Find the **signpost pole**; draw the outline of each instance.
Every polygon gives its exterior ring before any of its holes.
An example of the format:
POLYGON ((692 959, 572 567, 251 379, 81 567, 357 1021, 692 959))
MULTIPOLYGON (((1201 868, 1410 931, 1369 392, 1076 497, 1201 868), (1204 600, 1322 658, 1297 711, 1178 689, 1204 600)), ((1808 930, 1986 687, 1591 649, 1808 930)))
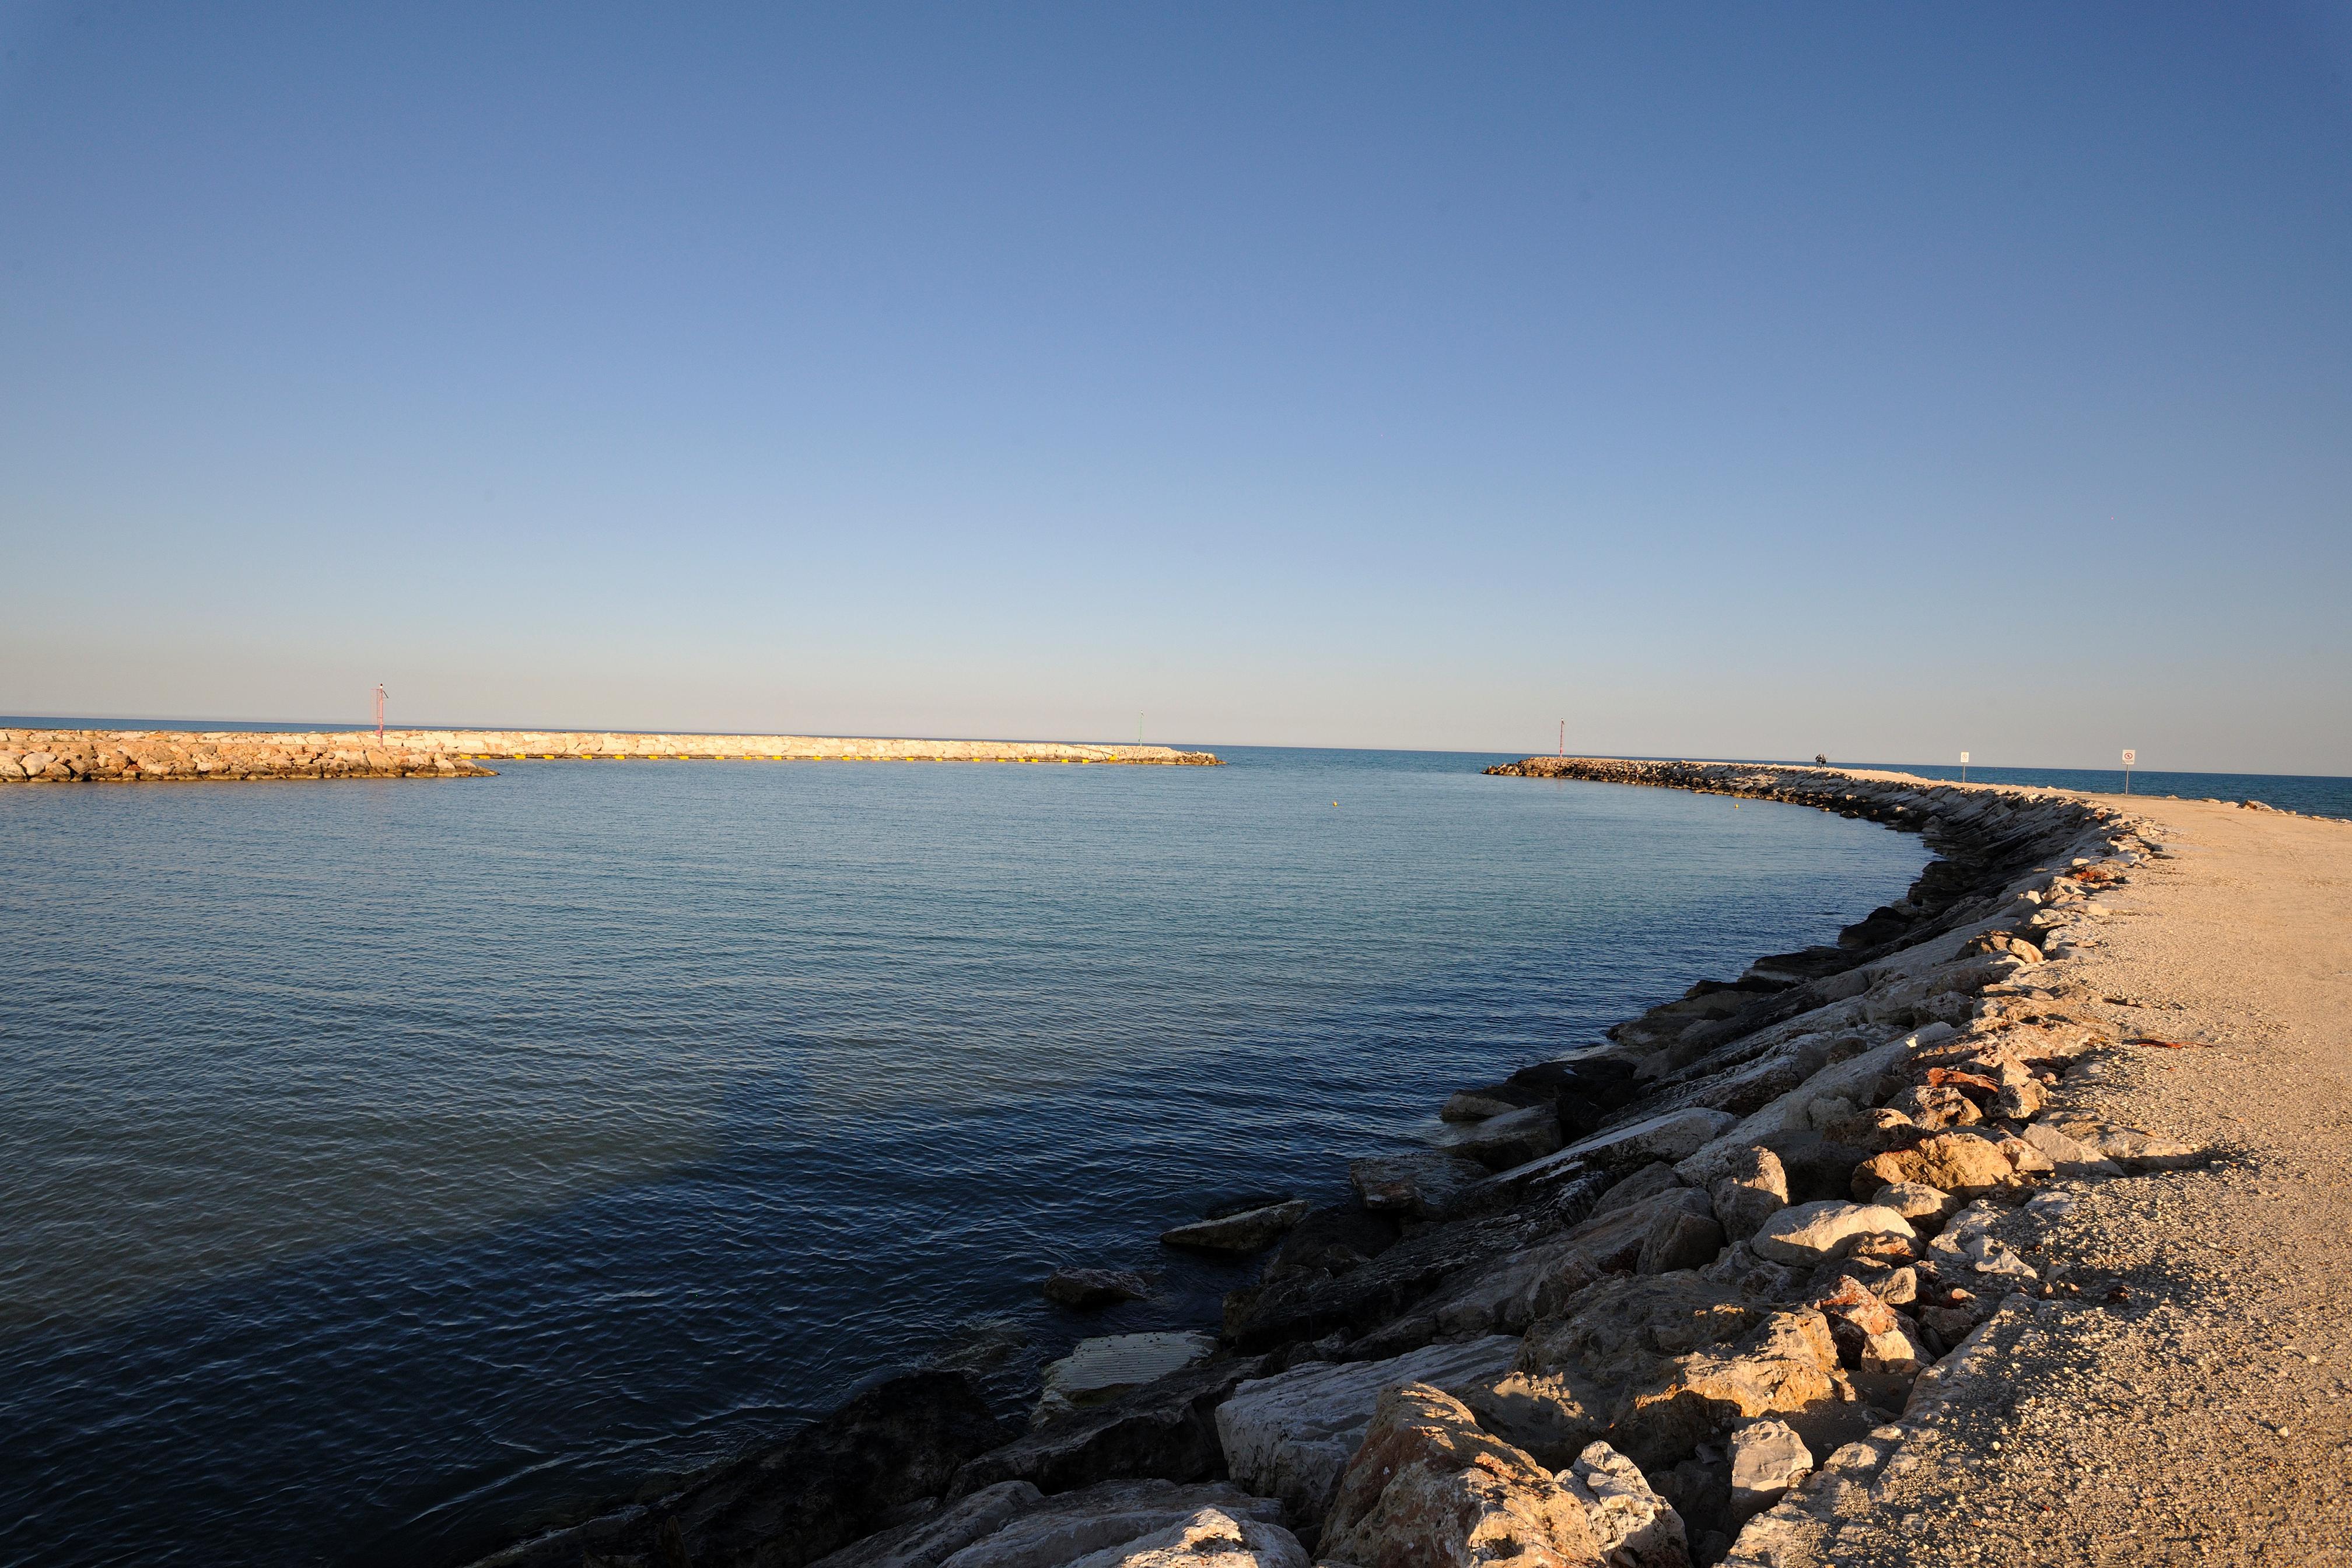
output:
POLYGON ((2130 793, 2130 772, 2136 762, 2136 750, 2126 749, 2121 752, 2124 774, 2124 792, 2127 796, 2130 793))
POLYGON ((1959 754, 1959 761, 1961 772, 1961 782, 1965 783, 1967 778, 1967 770, 1970 758, 1969 752, 1962 751, 1959 754))

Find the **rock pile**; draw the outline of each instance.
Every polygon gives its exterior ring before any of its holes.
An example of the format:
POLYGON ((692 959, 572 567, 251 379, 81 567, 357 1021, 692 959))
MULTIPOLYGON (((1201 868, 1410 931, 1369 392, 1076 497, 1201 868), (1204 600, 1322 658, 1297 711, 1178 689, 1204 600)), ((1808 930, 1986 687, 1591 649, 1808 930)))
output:
POLYGON ((2035 1228, 2068 1203, 2063 1186, 2195 1163, 2198 1152, 2097 1115, 2090 1089, 2117 1038, 2063 977, 2068 953, 2097 941, 2097 892, 2161 849, 2147 826, 2074 795, 1853 778, 1822 770, 1536 759, 1497 772, 1649 783, 1796 801, 1925 833, 1938 855, 1909 891, 1824 945, 1766 960, 1617 1026, 1606 1049, 1454 1094, 1443 1148, 1354 1161, 1348 1201, 1320 1207, 1263 1194, 1162 1237, 1169 1246, 1266 1256, 1258 1281, 1231 1293, 1215 1340, 1168 1334, 1089 1342, 1054 1372, 1034 1430, 986 1433, 976 1413, 923 1426, 867 1472, 824 1457, 856 1453, 873 1415, 844 1414, 663 1498, 512 1550, 498 1563, 689 1563, 984 1565, 1304 1564, 1366 1568, 1460 1563, 1664 1568, 1793 1563, 1801 1532, 1868 1490, 1918 1416, 1968 1379, 1999 1374, 1970 1352, 1996 1313, 2072 1289, 2035 1228), (827 1521, 805 1539, 756 1531, 812 1518, 827 1521))
POLYGON ((182 782, 271 779, 495 776, 451 746, 375 743, 373 736, 352 732, 299 735, 250 732, 106 731, 0 730, 0 783, 182 782))
POLYGON ((0 782, 60 783, 156 780, 492 775, 478 760, 876 761, 1218 765, 1214 754, 1142 745, 592 732, 407 730, 318 732, 0 730, 0 782))

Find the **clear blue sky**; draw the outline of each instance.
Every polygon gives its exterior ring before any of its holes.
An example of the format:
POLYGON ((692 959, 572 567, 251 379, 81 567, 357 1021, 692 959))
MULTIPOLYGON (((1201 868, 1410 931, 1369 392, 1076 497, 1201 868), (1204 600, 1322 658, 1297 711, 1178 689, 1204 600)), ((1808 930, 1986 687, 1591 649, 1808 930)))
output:
POLYGON ((1591 751, 2096 764, 2352 772, 2352 8, 2278 6, 664 6, 0 5, 0 712, 358 719, 381 679, 396 720, 1105 738, 1214 742, 1548 751, 1559 719, 1591 751))

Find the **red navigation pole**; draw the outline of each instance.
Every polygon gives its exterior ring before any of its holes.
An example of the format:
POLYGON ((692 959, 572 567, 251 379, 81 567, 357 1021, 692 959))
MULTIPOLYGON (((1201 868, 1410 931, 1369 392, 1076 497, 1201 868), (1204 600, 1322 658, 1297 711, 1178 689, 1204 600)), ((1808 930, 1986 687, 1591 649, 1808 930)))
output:
POLYGON ((1564 719, 1560 720, 1559 730, 1559 756, 1564 760, 1565 749, 1565 723, 1564 719))
POLYGON ((373 710, 377 733, 380 746, 383 738, 383 729, 385 693, 383 686, 380 682, 373 692, 373 710))

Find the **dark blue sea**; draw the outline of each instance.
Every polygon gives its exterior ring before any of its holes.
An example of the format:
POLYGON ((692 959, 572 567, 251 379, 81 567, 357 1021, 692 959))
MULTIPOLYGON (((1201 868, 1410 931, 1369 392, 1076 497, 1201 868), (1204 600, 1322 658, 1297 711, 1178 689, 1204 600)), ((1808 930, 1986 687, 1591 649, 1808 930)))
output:
MULTIPOLYGON (((2231 802, 2258 801, 2279 809, 2352 819, 2352 777, 2179 772, 2134 769, 2126 782, 2123 769, 2046 769, 1970 765, 1965 772, 1969 782, 2114 794, 2231 802)), ((1958 780, 1963 772, 1957 764, 1871 763, 1861 766, 1888 768, 1937 780, 1958 780)))
POLYGON ((1347 1157, 1412 1143, 1448 1090, 1596 1043, 1605 1025, 1767 952, 1822 940, 1904 889, 1925 858, 1918 839, 1806 809, 1658 791, 1480 776, 1489 756, 1239 750, 1219 769, 809 763, 506 763, 497 779, 0 789, 0 1563, 425 1564, 460 1560, 556 1511, 782 1432, 870 1378, 944 1354, 981 1369, 1010 1410, 1045 1359, 1083 1333, 1214 1322, 1217 1297, 1246 1276, 1160 1254, 1152 1236, 1241 1190, 1338 1196, 1347 1157), (1086 1321, 1045 1305, 1035 1283, 1057 1261, 1160 1269, 1156 1299, 1086 1321))

